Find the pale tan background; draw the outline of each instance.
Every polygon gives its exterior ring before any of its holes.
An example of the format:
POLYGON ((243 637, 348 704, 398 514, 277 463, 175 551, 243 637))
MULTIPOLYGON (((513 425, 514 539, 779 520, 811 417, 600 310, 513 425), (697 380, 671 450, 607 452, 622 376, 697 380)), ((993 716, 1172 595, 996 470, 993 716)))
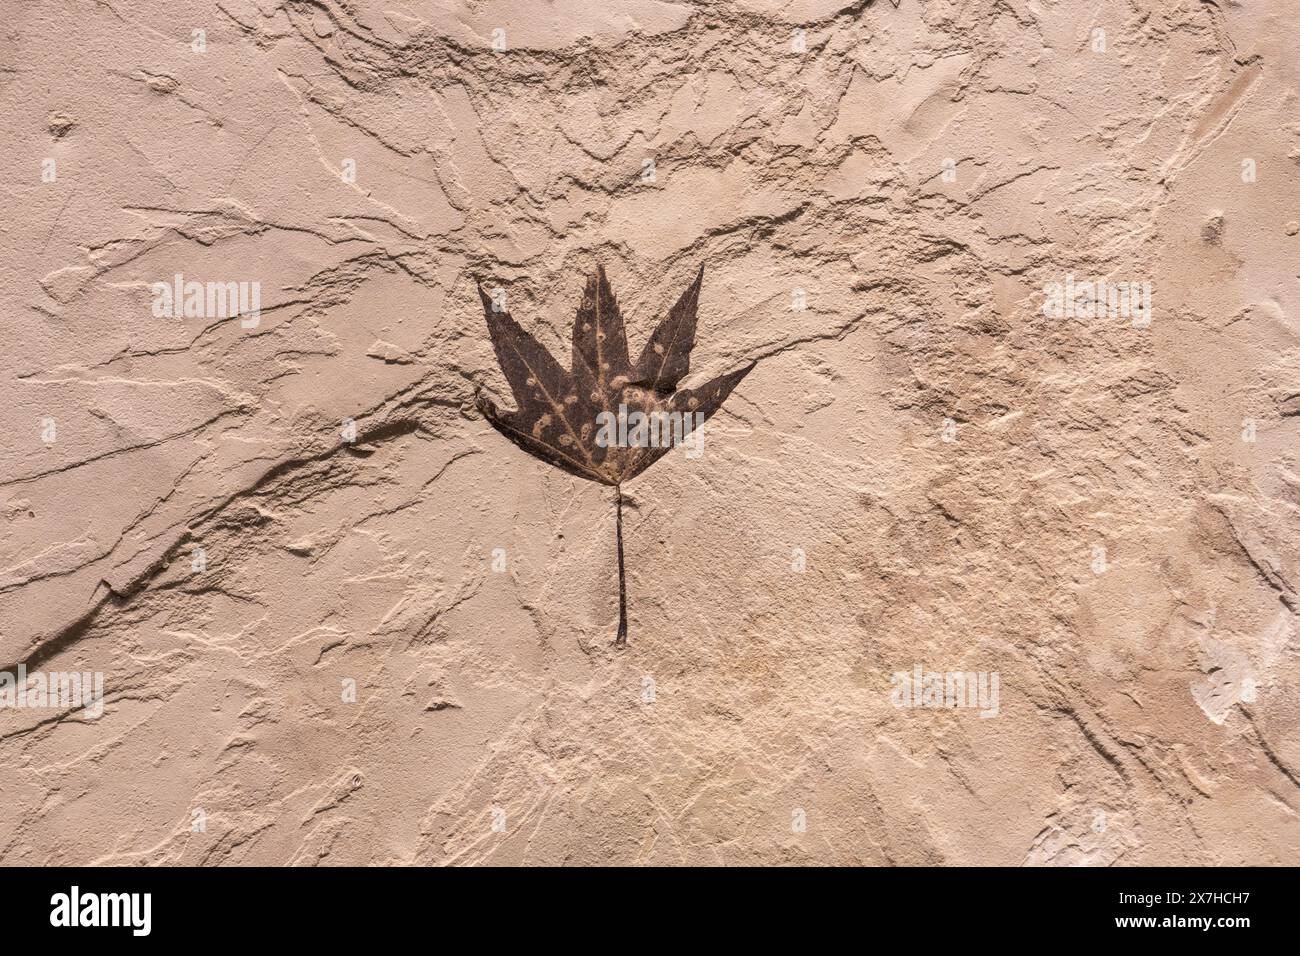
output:
POLYGON ((4 427, 0 431, 0 665, 104 671, 106 714, 0 710, 0 863, 463 863, 1279 864, 1300 862, 1296 615, 1300 524, 1297 63, 1293 5, 1271 2, 655 2, 34 1, 8 5, 0 39, 4 427), (691 384, 756 357, 759 363, 709 426, 703 458, 672 454, 626 488, 631 647, 611 650, 616 613, 612 494, 528 458, 484 423, 471 404, 477 382, 505 395, 470 277, 502 284, 517 318, 561 355, 586 272, 603 262, 627 315, 634 351, 703 261, 707 265, 691 384), (889 676, 913 666, 998 672, 1000 716, 893 708, 889 676), (1153 283, 1154 322, 1044 318, 1042 287, 1069 274, 1153 283), (262 283, 262 323, 153 317, 149 283, 187 278, 262 283), (363 441, 341 443, 343 419, 355 418, 363 441))

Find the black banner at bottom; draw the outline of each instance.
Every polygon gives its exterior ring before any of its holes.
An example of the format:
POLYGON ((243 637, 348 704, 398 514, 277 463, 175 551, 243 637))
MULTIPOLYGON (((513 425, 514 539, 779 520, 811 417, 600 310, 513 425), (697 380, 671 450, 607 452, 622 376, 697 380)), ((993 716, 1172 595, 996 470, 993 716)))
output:
POLYGON ((910 928, 933 942, 989 940, 989 933, 1050 933, 1053 940, 1084 941, 1100 938, 1184 944, 1197 937, 1220 946, 1246 942, 1257 932, 1276 934, 1294 928, 1294 870, 1218 868, 1092 869, 705 870, 592 872, 577 870, 546 873, 447 869, 86 869, 0 869, 0 908, 9 946, 32 937, 82 943, 100 939, 133 945, 155 941, 268 942, 374 943, 375 937, 426 931, 434 924, 468 933, 556 925, 561 919, 617 925, 619 910, 651 937, 659 920, 674 920, 667 936, 680 940, 683 923, 734 942, 752 933, 770 933, 773 921, 825 931, 910 928))

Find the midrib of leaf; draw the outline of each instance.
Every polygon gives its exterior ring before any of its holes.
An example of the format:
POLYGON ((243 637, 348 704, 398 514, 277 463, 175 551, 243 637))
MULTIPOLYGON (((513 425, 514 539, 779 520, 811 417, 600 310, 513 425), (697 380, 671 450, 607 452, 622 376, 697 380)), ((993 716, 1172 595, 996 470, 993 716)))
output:
MULTIPOLYGON (((576 357, 588 367, 600 396, 600 407, 605 413, 613 415, 614 411, 611 405, 612 391, 606 374, 603 345, 603 321, 601 287, 598 279, 595 294, 595 309, 593 333, 596 353, 596 369, 591 369, 586 359, 581 353, 576 357)), ((617 460, 623 462, 623 467, 619 469, 617 480, 620 481, 627 477, 627 460, 630 456, 625 453, 617 456, 617 460)))

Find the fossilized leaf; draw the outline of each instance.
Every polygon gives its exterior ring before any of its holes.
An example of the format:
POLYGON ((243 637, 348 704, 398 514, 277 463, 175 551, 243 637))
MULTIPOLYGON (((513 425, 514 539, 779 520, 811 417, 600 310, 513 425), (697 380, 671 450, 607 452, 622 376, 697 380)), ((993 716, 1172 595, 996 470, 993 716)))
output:
POLYGON ((573 325, 571 369, 563 370, 551 353, 479 288, 489 331, 499 363, 514 396, 516 411, 503 413, 485 394, 478 395, 477 406, 492 425, 525 451, 574 475, 614 486, 641 473, 670 449, 668 443, 650 447, 603 447, 596 441, 600 413, 617 414, 620 405, 644 414, 697 412, 700 423, 713 415, 754 364, 718 377, 696 389, 676 390, 689 370, 690 353, 694 347, 703 268, 652 334, 634 366, 630 363, 624 321, 602 267, 588 279, 573 325))

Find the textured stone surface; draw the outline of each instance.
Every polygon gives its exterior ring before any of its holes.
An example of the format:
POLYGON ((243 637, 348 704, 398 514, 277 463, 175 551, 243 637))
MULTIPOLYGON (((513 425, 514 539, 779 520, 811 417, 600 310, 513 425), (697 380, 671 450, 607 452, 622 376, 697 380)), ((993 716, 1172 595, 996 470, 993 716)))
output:
POLYGON ((0 240, 6 350, 0 362, 0 668, 104 673, 103 716, 72 708, 0 709, 0 863, 938 863, 1055 865, 1300 863, 1297 605, 1300 582, 1300 296, 1297 289, 1300 135, 1293 19, 1284 3, 934 0, 533 3, 32 0, 9 12, 0 39, 6 210, 0 240), (507 289, 512 313, 560 356, 586 274, 601 262, 620 296, 634 350, 704 262, 699 339, 688 384, 760 360, 708 427, 702 457, 675 452, 624 487, 631 646, 610 647, 617 613, 613 494, 526 457, 474 411, 477 384, 510 402, 488 340, 473 278, 507 289), (998 674, 999 713, 895 707, 890 676, 915 667, 998 674), (1152 322, 1044 315, 1044 289, 1068 276, 1152 283, 1152 322), (261 320, 155 316, 151 283, 193 280, 261 283, 261 320))

